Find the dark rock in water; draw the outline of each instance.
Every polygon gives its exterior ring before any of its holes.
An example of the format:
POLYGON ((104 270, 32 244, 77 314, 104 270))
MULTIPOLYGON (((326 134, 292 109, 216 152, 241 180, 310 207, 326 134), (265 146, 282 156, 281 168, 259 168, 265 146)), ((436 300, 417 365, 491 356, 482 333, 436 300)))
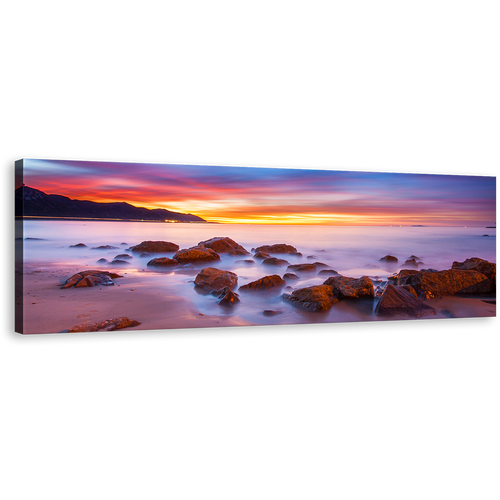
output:
POLYGON ((144 241, 139 244, 131 247, 130 249, 132 252, 165 253, 175 252, 179 250, 179 245, 171 242, 161 241, 144 241))
POLYGON ((434 272, 430 271, 421 271, 414 274, 408 275, 403 279, 398 280, 400 284, 406 284, 412 286, 420 297, 446 296, 453 295, 460 293, 486 293, 481 290, 482 287, 490 287, 491 281, 478 285, 480 283, 489 279, 482 273, 472 270, 451 269, 447 270, 434 272), (473 290, 476 285, 476 291, 473 290))
POLYGON ((290 245, 284 244, 275 244, 271 245, 263 245, 252 250, 259 253, 259 251, 273 254, 280 253, 295 254, 298 252, 296 248, 290 245))
POLYGON ((86 245, 82 243, 77 243, 79 244, 72 245, 71 244, 69 248, 87 248, 87 245, 86 245))
POLYGON ((260 259, 264 259, 272 257, 269 254, 265 252, 260 252, 260 251, 255 253, 254 258, 260 259))
POLYGON ((193 247, 185 249, 180 250, 172 257, 182 263, 199 262, 216 261, 220 260, 220 256, 212 249, 201 246, 197 247, 193 247))
POLYGON ((313 255, 310 255, 305 258, 309 259, 316 259, 317 257, 313 255))
POLYGON ((230 289, 234 288, 236 285, 239 277, 234 273, 229 271, 225 271, 215 268, 209 267, 201 270, 200 272, 196 277, 194 282, 196 286, 208 290, 220 290, 226 287, 230 289))
POLYGON ((410 275, 417 274, 419 271, 416 270, 404 269, 395 274, 388 277, 388 280, 396 282, 396 284, 400 285, 405 284, 406 277, 410 275))
POLYGON ((231 290, 231 289, 226 288, 228 289, 225 289, 218 303, 221 306, 232 306, 239 302, 240 302, 239 295, 231 290))
POLYGON ((208 240, 198 243, 198 246, 203 246, 210 249, 214 250, 217 254, 225 253, 229 253, 229 255, 237 256, 242 255, 249 255, 249 253, 244 247, 240 245, 229 237, 215 237, 208 240))
POLYGON ((123 242, 119 245, 124 246, 128 246, 128 243, 124 242, 123 242))
POLYGON ((357 279, 340 275, 336 276, 333 276, 327 279, 324 283, 324 285, 332 287, 334 296, 340 299, 346 299, 369 298, 374 297, 374 289, 372 281, 367 276, 363 276, 358 279, 357 279))
POLYGON ((160 258, 155 258, 151 260, 147 263, 147 266, 154 267, 170 267, 178 265, 179 263, 177 260, 168 258, 169 257, 164 257, 160 258))
POLYGON ((92 249, 107 250, 111 249, 115 249, 119 248, 111 245, 103 245, 96 247, 92 247, 92 249))
POLYGON ((262 291, 274 289, 283 287, 286 283, 279 275, 269 275, 255 281, 239 287, 239 291, 262 291))
POLYGON ((386 288, 375 309, 375 313, 381 315, 400 315, 418 318, 436 314, 435 309, 426 304, 407 289, 402 287, 396 286, 389 284, 386 288))
POLYGON ((487 234, 485 234, 481 236, 485 237, 489 237, 489 235, 487 234))
POLYGON ((283 311, 279 310, 265 310, 261 313, 265 316, 267 316, 269 317, 278 315, 283 313, 283 311))
POLYGON ((314 262, 314 265, 317 267, 325 267, 329 268, 332 267, 324 263, 320 262, 314 262))
POLYGON ((94 332, 102 330, 112 331, 132 327, 138 326, 142 323, 135 321, 131 320, 126 317, 120 317, 104 321, 92 323, 88 323, 80 325, 73 327, 69 330, 70 333, 83 332, 94 332))
POLYGON ((332 269, 324 269, 320 271, 319 271, 318 275, 338 275, 338 272, 332 269))
POLYGON ((36 240, 41 241, 46 239, 43 238, 27 237, 26 237, 25 240, 36 240))
POLYGON ((418 264, 416 260, 414 259, 409 259, 405 261, 404 265, 410 267, 418 267, 418 264))
POLYGON ((67 279, 61 287, 61 289, 64 289, 72 287, 90 287, 102 285, 105 286, 110 286, 114 285, 113 279, 122 277, 120 275, 106 271, 94 270, 88 270, 75 274, 67 279))
POLYGON ((98 263, 108 263, 108 260, 104 258, 100 258, 97 262, 98 263))
POLYGON ((236 263, 255 264, 255 261, 251 259, 246 259, 244 260, 237 260, 236 263))
POLYGON ((288 280, 292 280, 299 279, 299 278, 296 274, 292 273, 286 273, 283 275, 283 279, 288 280))
POLYGON ((283 266, 289 264, 289 262, 283 259, 279 259, 275 257, 268 257, 270 258, 266 258, 262 263, 264 265, 283 266))
POLYGON ((109 264, 116 265, 130 265, 130 263, 128 261, 119 259, 115 259, 109 264))
POLYGON ((289 265, 286 270, 301 272, 315 272, 317 268, 315 264, 311 264, 307 263, 308 264, 301 264, 289 265))
POLYGON ((314 312, 323 311, 328 309, 339 300, 335 296, 334 298, 333 290, 330 286, 324 285, 318 285, 295 290, 290 294, 283 294, 283 299, 292 303, 292 304, 309 311, 314 312))
POLYGON ((302 255, 302 253, 298 252, 290 252, 289 255, 291 255, 301 257, 302 255))
POLYGON ((410 255, 412 256, 408 257, 408 260, 413 260, 411 259, 417 260, 417 261, 422 259, 423 258, 414 255, 410 255))
POLYGON ((393 263, 397 263, 398 261, 399 260, 395 257, 391 255, 387 255, 378 260, 385 262, 393 263))
POLYGON ((140 254, 140 257, 149 257, 152 255, 148 252, 144 252, 140 254))
POLYGON ((492 280, 496 280, 496 264, 483 259, 477 258, 470 258, 463 262, 459 262, 455 261, 452 265, 452 269, 473 270, 481 273, 485 275, 492 280))
POLYGON ((132 259, 133 257, 131 255, 127 254, 120 254, 116 256, 115 255, 115 259, 132 259))

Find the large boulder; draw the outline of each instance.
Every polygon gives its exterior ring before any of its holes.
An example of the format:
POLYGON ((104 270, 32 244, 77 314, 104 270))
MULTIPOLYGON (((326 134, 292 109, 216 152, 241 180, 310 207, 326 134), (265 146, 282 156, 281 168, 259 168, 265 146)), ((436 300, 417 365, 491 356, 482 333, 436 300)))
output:
POLYGON ((283 244, 264 245, 251 250, 258 252, 265 252, 271 254, 276 254, 276 253, 280 254, 284 253, 291 254, 297 254, 298 252, 296 248, 292 246, 283 243, 283 244))
POLYGON ((226 287, 230 289, 234 288, 238 282, 238 277, 235 273, 218 269, 212 267, 208 267, 201 270, 199 274, 196 277, 194 282, 196 286, 206 290, 221 290, 226 287))
POLYGON ((179 245, 171 242, 161 241, 144 241, 130 248, 131 252, 137 252, 160 253, 166 253, 175 252, 179 250, 179 245))
POLYGON ((328 309, 339 300, 334 295, 332 287, 325 285, 317 285, 296 290, 295 290, 290 294, 283 294, 283 299, 299 307, 312 312, 323 311, 328 309))
POLYGON ((213 250, 209 248, 205 248, 204 246, 198 246, 180 250, 172 257, 176 260, 181 264, 195 262, 203 262, 216 261, 220 260, 220 256, 213 250))
POLYGON ((490 279, 496 280, 496 264, 483 259, 477 258, 471 258, 461 262, 454 261, 451 269, 472 270, 479 272, 483 274, 490 279))
POLYGON ((260 259, 264 259, 272 257, 268 253, 260 251, 259 251, 255 253, 254 258, 260 259))
POLYGON ((375 310, 376 314, 388 316, 405 316, 415 318, 419 318, 436 314, 435 309, 425 303, 421 300, 417 298, 415 294, 411 292, 410 287, 404 286, 396 286, 389 284, 385 289, 375 310))
POLYGON ((404 284, 412 286, 420 297, 446 296, 458 294, 477 293, 488 293, 491 286, 491 281, 482 273, 472 270, 452 269, 441 271, 432 271, 426 270, 407 275, 404 279, 399 278, 399 284, 404 284))
POLYGON ((274 257, 269 257, 265 259, 264 259, 262 263, 263 265, 280 266, 288 265, 289 263, 288 261, 274 257))
POLYGON ((229 287, 226 287, 221 290, 216 291, 218 292, 212 292, 220 299, 217 303, 221 306, 233 306, 240 302, 239 295, 231 290, 229 287))
POLYGON ((147 263, 147 266, 154 267, 172 267, 178 265, 179 263, 180 262, 175 259, 171 259, 167 257, 163 257, 159 258, 155 258, 151 260, 147 263))
POLYGON ((400 285, 405 283, 406 281, 406 277, 410 275, 416 274, 420 271, 409 269, 404 269, 399 271, 400 272, 396 274, 388 277, 388 280, 400 285))
POLYGON ((317 268, 315 264, 307 263, 304 264, 300 264, 290 265, 287 267, 287 271, 304 272, 314 272, 318 269, 317 268))
POLYGON ((121 277, 120 275, 106 271, 94 270, 87 270, 73 275, 65 281, 60 289, 64 289, 72 287, 76 287, 80 288, 83 287, 106 286, 113 286, 114 284, 113 279, 121 277))
POLYGON ((363 276, 357 279, 340 275, 336 276, 333 276, 327 279, 323 284, 331 287, 335 296, 339 299, 347 299, 370 298, 374 297, 374 289, 372 281, 367 276, 363 276))
POLYGON ((269 275, 271 276, 266 276, 255 281, 239 287, 239 291, 261 291, 270 290, 283 287, 287 283, 278 275, 269 275))
POLYGON ((198 243, 198 246, 203 246, 207 248, 210 248, 219 254, 224 253, 228 253, 231 255, 239 256, 240 255, 249 255, 249 253, 244 247, 240 245, 229 237, 215 237, 208 240, 198 243))
POLYGON ((383 257, 379 259, 379 260, 383 262, 396 263, 398 262, 398 260, 395 256, 389 255, 387 255, 383 257))

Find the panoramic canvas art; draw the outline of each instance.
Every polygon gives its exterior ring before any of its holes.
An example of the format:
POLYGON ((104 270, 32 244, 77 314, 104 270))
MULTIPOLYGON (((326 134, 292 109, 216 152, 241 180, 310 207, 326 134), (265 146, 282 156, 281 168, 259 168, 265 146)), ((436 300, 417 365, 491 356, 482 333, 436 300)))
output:
POLYGON ((496 177, 296 169, 25 159, 16 162, 15 211, 16 332, 28 334, 246 326, 403 320, 421 320, 496 316, 496 177))

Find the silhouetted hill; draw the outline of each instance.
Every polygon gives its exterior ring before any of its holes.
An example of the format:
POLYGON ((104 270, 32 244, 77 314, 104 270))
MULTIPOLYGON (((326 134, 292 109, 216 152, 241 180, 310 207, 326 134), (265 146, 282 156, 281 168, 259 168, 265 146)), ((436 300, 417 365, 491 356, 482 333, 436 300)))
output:
POLYGON ((72 200, 65 196, 53 194, 49 195, 39 190, 24 185, 15 190, 15 216, 39 216, 57 218, 73 217, 95 219, 111 219, 160 221, 169 220, 184 222, 207 222, 196 215, 179 213, 163 209, 149 209, 141 207, 137 207, 125 202, 104 203, 82 200, 72 200))

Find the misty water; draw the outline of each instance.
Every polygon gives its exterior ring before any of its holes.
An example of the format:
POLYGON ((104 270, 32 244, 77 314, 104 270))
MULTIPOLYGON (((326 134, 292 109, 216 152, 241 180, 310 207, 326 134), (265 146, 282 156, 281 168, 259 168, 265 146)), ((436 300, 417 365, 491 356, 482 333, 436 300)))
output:
MULTIPOLYGON (((113 270, 125 275, 137 277, 164 287, 166 294, 182 296, 193 302, 201 314, 234 314, 256 324, 352 321, 372 319, 373 301, 359 301, 339 303, 325 313, 310 313, 302 311, 283 301, 279 294, 292 290, 270 293, 240 293, 241 303, 232 309, 220 308, 215 297, 198 293, 192 281, 202 267, 214 267, 235 272, 240 286, 267 275, 286 273, 286 267, 264 266, 257 259, 253 265, 241 261, 253 257, 232 257, 222 254, 221 261, 180 268, 163 270, 146 266, 153 256, 141 258, 125 249, 146 240, 160 240, 173 242, 186 249, 214 236, 229 236, 248 250, 265 244, 286 243, 295 246, 302 256, 276 255, 292 264, 322 262, 343 275, 357 278, 364 275, 381 280, 405 267, 404 262, 412 255, 418 256, 424 263, 420 268, 449 269, 454 262, 477 256, 496 263, 496 229, 480 227, 450 227, 294 226, 220 224, 180 224, 136 222, 79 221, 24 221, 24 263, 28 266, 52 266, 113 270), (128 264, 121 266, 97 264, 97 260, 104 257, 110 261, 121 252, 133 255, 128 264), (386 264, 378 259, 388 254, 399 258, 399 264, 386 264), (263 309, 278 309, 284 313, 273 317, 262 316, 263 309), (111 250, 92 250, 99 245, 112 245, 118 248, 111 250), (78 243, 84 243, 88 248, 68 248, 78 243)), ((297 273, 301 279, 287 282, 294 289, 323 283, 329 276, 312 273, 297 273)))

